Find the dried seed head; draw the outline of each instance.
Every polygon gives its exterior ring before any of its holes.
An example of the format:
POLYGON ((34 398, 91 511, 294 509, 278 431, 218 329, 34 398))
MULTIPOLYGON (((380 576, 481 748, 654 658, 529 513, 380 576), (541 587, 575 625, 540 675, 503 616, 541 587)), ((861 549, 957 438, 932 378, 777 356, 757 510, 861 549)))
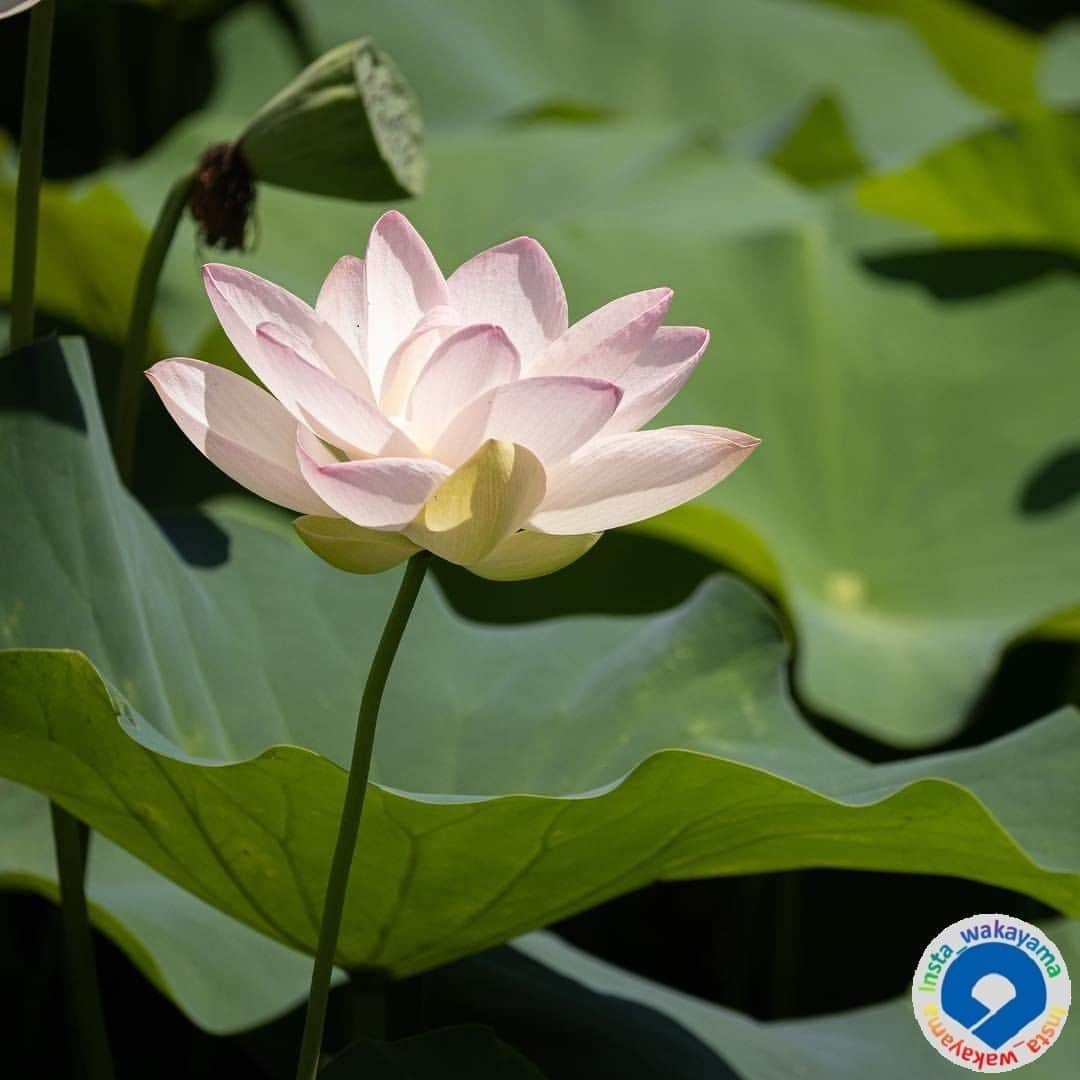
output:
POLYGON ((200 160, 190 200, 190 209, 198 225, 200 240, 208 246, 228 251, 244 249, 248 223, 254 208, 256 194, 254 176, 238 144, 223 143, 211 147, 205 151, 200 160))

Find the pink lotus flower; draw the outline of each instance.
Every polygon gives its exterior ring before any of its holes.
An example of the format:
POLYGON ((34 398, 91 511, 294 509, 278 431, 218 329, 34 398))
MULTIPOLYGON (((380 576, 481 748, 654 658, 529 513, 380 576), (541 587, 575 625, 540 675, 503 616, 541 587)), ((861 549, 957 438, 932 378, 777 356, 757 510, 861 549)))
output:
POLYGON ((15 15, 35 5, 40 0, 0 0, 0 19, 15 15))
POLYGON ((755 437, 718 427, 686 426, 637 431, 668 403, 692 372, 708 342, 707 330, 661 325, 673 294, 664 287, 620 297, 568 328, 566 298, 557 272, 539 242, 522 236, 471 258, 446 280, 421 237, 401 214, 389 211, 372 229, 365 260, 342 257, 324 283, 314 308, 267 281, 234 266, 210 265, 203 270, 211 304, 233 345, 270 392, 224 369, 185 357, 160 362, 147 373, 169 412, 198 448, 233 479, 266 499, 306 515, 296 525, 308 545, 333 564, 359 573, 395 566, 421 547, 487 578, 509 580, 550 574, 584 554, 605 530, 658 514, 701 494, 727 476, 759 443, 755 437))

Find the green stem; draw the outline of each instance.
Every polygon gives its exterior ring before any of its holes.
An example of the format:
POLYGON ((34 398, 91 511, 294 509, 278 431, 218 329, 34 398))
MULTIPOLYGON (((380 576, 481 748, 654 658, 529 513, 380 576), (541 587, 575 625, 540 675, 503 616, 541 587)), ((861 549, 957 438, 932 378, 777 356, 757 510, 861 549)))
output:
POLYGON ((53 802, 51 812, 59 878, 69 1010, 77 1033, 81 1064, 89 1080, 113 1080, 114 1071, 98 986, 93 940, 84 886, 89 833, 87 827, 53 802))
POLYGON ((112 437, 113 452, 122 481, 130 486, 133 471, 135 442, 143 384, 142 376, 145 368, 149 344, 150 325, 162 269, 177 228, 188 204, 195 175, 193 171, 182 175, 172 186, 162 206, 141 264, 124 350, 118 387, 112 437))
MULTIPOLYGON (((19 169, 16 197, 11 309, 11 349, 15 350, 29 345, 34 339, 35 287, 42 166, 55 7, 55 0, 43 0, 32 10, 25 75, 19 169)), ((77 1031, 82 1064, 90 1080, 113 1080, 114 1073, 98 986, 92 936, 84 887, 89 829, 53 802, 50 806, 58 872, 61 914, 64 933, 69 1005, 77 1031)))
POLYGON ((17 181, 10 334, 12 351, 30 344, 34 336, 34 307, 39 207, 50 62, 55 8, 55 0, 43 0, 32 10, 24 88, 19 172, 17 181))
POLYGON ((429 552, 421 552, 410 558, 370 668, 361 701, 345 798, 327 886, 296 1080, 314 1080, 318 1067, 334 960, 341 924, 350 869, 353 861, 370 767, 378 714, 387 679, 430 560, 429 552))

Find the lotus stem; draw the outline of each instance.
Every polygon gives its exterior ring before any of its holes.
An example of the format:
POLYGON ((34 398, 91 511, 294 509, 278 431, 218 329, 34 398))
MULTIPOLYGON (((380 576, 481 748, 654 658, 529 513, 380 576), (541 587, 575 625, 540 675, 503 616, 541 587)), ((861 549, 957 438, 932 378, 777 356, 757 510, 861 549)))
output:
POLYGON ((40 193, 52 39, 56 0, 44 0, 33 9, 31 16, 23 101, 19 171, 17 180, 10 333, 12 351, 30 344, 34 337, 35 284, 40 193))
POLYGON ((389 674, 431 558, 430 552, 422 551, 410 558, 368 674, 359 711, 345 798, 326 891, 297 1073, 297 1080, 314 1080, 318 1069, 333 966, 342 919, 349 876, 354 856, 370 768, 379 709, 389 674))
POLYGON ((134 467, 134 454, 143 383, 142 376, 146 366, 151 320, 162 269, 177 228, 188 204, 195 178, 195 171, 183 174, 172 186, 161 208, 141 264, 124 350, 117 392, 112 439, 114 457, 121 479, 130 488, 134 467))
MULTIPOLYGON (((29 345, 34 339, 35 294, 40 196, 53 31, 55 19, 55 0, 42 0, 31 12, 24 89, 19 166, 16 195, 11 310, 11 347, 13 351, 29 345)), ((50 806, 58 872, 61 914, 64 934, 68 1001, 77 1032, 82 1065, 90 1080, 113 1080, 114 1072, 98 985, 92 935, 85 893, 85 875, 89 836, 88 828, 53 802, 50 806)))
POLYGON ((51 815, 59 877, 69 1011, 76 1031, 82 1068, 88 1080, 113 1080, 115 1074, 105 1023, 97 976, 94 947, 85 892, 85 879, 89 834, 87 827, 55 803, 50 803, 51 815))

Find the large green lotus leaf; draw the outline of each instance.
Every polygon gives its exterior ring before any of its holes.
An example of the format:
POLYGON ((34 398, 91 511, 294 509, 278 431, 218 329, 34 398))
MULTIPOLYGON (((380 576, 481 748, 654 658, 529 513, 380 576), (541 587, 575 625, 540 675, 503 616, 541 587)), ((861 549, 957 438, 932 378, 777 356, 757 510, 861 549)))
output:
MULTIPOLYGON (((271 939, 230 918, 161 875, 103 836, 93 835, 86 888, 95 924, 127 953, 149 979, 204 1028, 222 1035, 249 1028, 278 1016, 306 999, 311 973, 311 958, 271 939)), ((46 799, 33 791, 0 779, 0 888, 32 890, 54 900, 57 894, 53 841, 46 799)))
POLYGON ((1006 112, 1024 112, 1039 105, 1037 74, 1040 58, 1040 41, 1037 36, 964 0, 828 0, 840 7, 901 19, 921 36, 938 60, 957 82, 975 96, 1006 112))
MULTIPOLYGON (((408 975, 489 946, 651 881, 820 865, 952 874, 1013 887, 1068 912, 1080 911, 1080 842, 1067 824, 1080 808, 1074 779, 1080 756, 1076 713, 1065 711, 985 748, 890 766, 870 767, 831 746, 800 719, 783 685, 785 649, 767 606, 742 584, 719 577, 678 608, 658 616, 574 618, 511 629, 472 625, 453 615, 432 587, 425 591, 387 694, 338 959, 344 964, 408 975)), ((116 482, 81 349, 70 343, 72 385, 58 346, 44 344, 15 356, 4 369, 0 437, 6 463, 2 486, 0 629, 11 649, 0 654, 0 774, 48 795, 207 903, 288 945, 310 950, 337 819, 359 684, 394 588, 396 577, 346 578, 309 555, 285 533, 234 510, 175 537, 186 561, 116 482)))
MULTIPOLYGON (((673 1020, 718 1054, 746 1080, 861 1080, 874 1075, 909 1078, 947 1076, 949 1068, 924 1038, 913 1019, 910 995, 877 1005, 815 1018, 765 1023, 651 981, 593 957, 549 934, 535 933, 515 941, 515 948, 544 967, 531 972, 532 982, 548 988, 548 1002, 560 996, 570 1017, 578 1013, 602 1017, 611 1027, 611 1037, 617 1039, 626 1026, 641 1024, 640 1007, 673 1020)), ((1056 1045, 1023 1071, 1038 1080, 1069 1080, 1076 1076, 1080 1032, 1066 1024, 1056 1045)), ((1080 966, 1080 923, 1054 920, 1046 926, 1069 966, 1080 966)), ((833 973, 836 978, 843 969, 847 978, 856 979, 863 964, 873 964, 873 944, 847 940, 837 943, 847 964, 833 973)), ((493 958, 486 981, 494 984, 491 974, 523 978, 526 973, 506 962, 493 958)), ((471 988, 467 974, 451 972, 438 976, 465 996, 471 988)), ((509 993, 516 982, 509 979, 503 993, 509 993)))
MULTIPOLYGON (((1011 116, 1024 116, 1041 111, 1038 84, 1040 41, 1035 35, 961 0, 828 0, 836 6, 903 21, 922 38, 946 71, 969 93, 1011 116)), ((867 164, 853 144, 842 107, 829 92, 818 98, 807 110, 787 141, 770 157, 774 164, 801 182, 816 185, 867 172, 867 164)))
POLYGON ((833 92, 849 116, 858 149, 874 164, 899 163, 969 129, 988 113, 943 72, 917 33, 899 22, 791 0, 710 0, 674 0, 660 5, 649 0, 549 0, 544 4, 516 5, 487 0, 376 0, 359 8, 349 0, 304 0, 303 6, 324 46, 367 32, 394 56, 419 94, 431 127, 455 127, 527 112, 550 102, 580 103, 605 112, 703 124, 723 138, 756 140, 805 101, 833 92))
MULTIPOLYGON (((1071 280, 1052 279, 969 304, 943 304, 912 286, 884 282, 859 269, 813 228, 786 235, 725 239, 701 231, 649 246, 643 236, 598 222, 551 231, 547 238, 572 296, 593 300, 644 284, 642 266, 653 281, 670 281, 678 290, 672 318, 711 326, 714 344, 692 379, 664 415, 664 421, 723 423, 762 436, 764 444, 744 467, 699 502, 735 516, 764 541, 778 570, 800 643, 798 678, 802 692, 818 708, 889 742, 922 745, 954 732, 1005 643, 1078 600, 1080 592, 1080 500, 1071 496, 1066 477, 1055 497, 1033 500, 1077 441, 1075 400, 1080 393, 1078 293, 1071 280)), ((708 548, 709 520, 703 515, 697 524, 708 548)))
POLYGON ((1073 251, 1080 250, 1080 183, 1075 166, 1080 152, 1080 123, 1073 114, 1042 111, 1010 125, 991 128, 937 150, 921 160, 901 170, 866 177, 857 185, 856 198, 863 209, 925 227, 946 242, 969 245, 1011 245, 1073 251))
POLYGON ((631 527, 626 531, 680 545, 726 566, 767 591, 777 594, 782 591, 783 575, 764 540, 735 517, 700 503, 690 503, 631 527))
MULTIPOLYGON (((403 663, 383 721, 338 956, 340 963, 401 976, 440 965, 653 881, 820 865, 958 875, 1012 887, 1068 912, 1080 911, 1080 851, 1068 822, 1077 802, 1073 778, 1080 761, 1077 715, 1067 710, 990 747, 899 766, 869 767, 830 747, 797 719, 779 684, 775 663, 783 655, 768 614, 745 588, 721 578, 668 616, 619 620, 595 618, 509 632, 473 628, 477 640, 454 617, 430 602, 410 637, 414 654, 455 632, 467 659, 453 646, 403 663), (705 660, 718 627, 743 626, 719 659, 705 660), (451 715, 433 702, 439 691, 458 705, 451 715), (540 687, 559 687, 560 701, 543 700, 540 687)), ((315 751, 281 743, 288 718, 273 717, 257 757, 234 761, 243 735, 212 757, 207 742, 230 739, 228 723, 202 740, 176 723, 153 727, 101 678, 82 654, 63 650, 13 649, 0 652, 0 769, 5 776, 45 793, 209 904, 288 945, 310 950, 345 780, 342 768, 315 751), (201 747, 197 758, 179 740, 201 747)), ((346 723, 330 731, 311 706, 294 741, 345 742, 346 723)), ((283 542, 272 534, 266 551, 237 550, 238 560, 270 555, 283 542)), ((239 550, 246 531, 219 518, 239 550)), ((197 671, 205 688, 212 668, 204 660, 197 671)))

